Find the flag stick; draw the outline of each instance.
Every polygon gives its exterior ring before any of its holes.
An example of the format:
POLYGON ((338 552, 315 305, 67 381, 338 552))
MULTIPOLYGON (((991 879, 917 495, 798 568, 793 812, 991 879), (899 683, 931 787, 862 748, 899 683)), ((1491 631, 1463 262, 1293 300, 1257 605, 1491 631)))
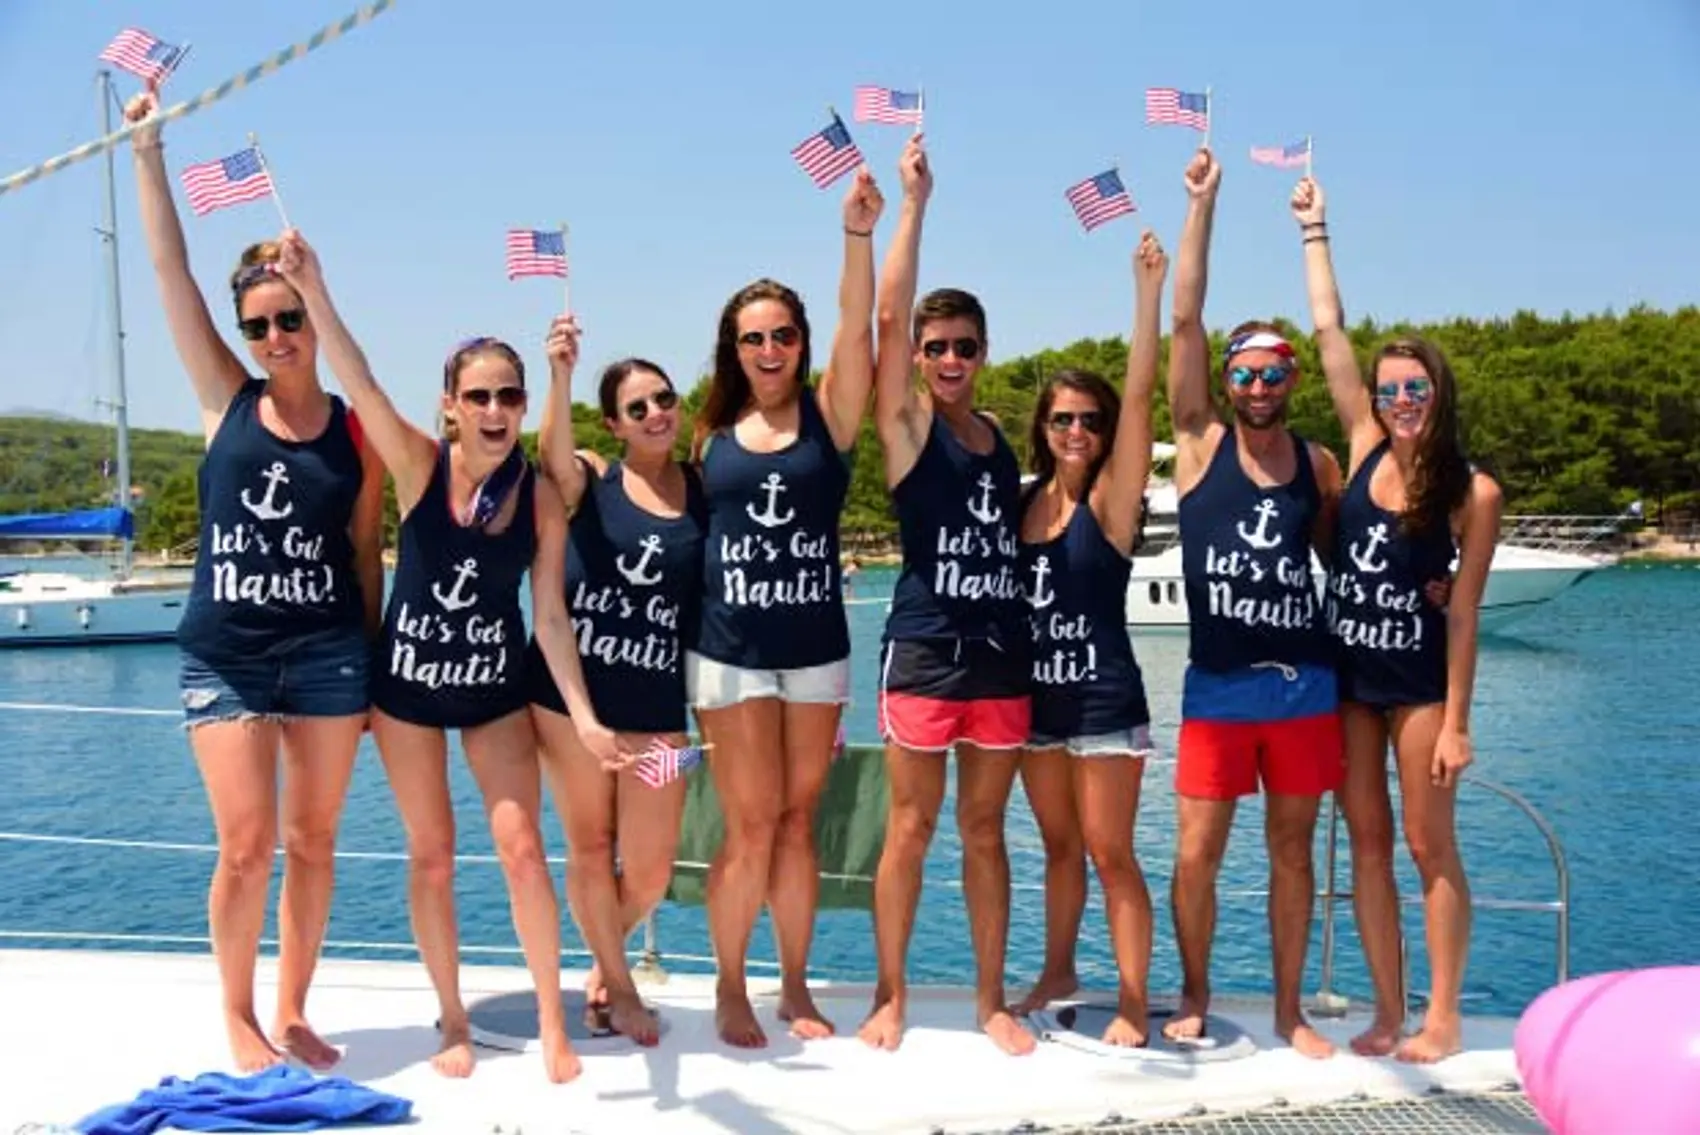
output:
POLYGON ((564 299, 563 314, 571 315, 570 282, 570 259, 566 256, 567 248, 568 225, 563 221, 560 226, 560 232, 562 240, 564 269, 563 289, 564 299))
POLYGON ((917 118, 912 136, 917 136, 922 132, 924 116, 924 88, 921 84, 917 84, 917 118))
POLYGON ((1306 143, 1305 166, 1306 171, 1305 175, 1307 179, 1312 178, 1313 140, 1311 136, 1307 134, 1306 143))
POLYGON ((292 227, 287 216, 275 179, 257 141, 257 137, 253 132, 249 132, 248 138, 261 168, 265 173, 271 190, 271 195, 280 215, 284 229, 288 231, 292 227))
POLYGON ((1202 148, 1209 150, 1210 146, 1211 127, 1213 123, 1212 100, 1211 87, 1207 85, 1205 92, 1205 127, 1202 148))

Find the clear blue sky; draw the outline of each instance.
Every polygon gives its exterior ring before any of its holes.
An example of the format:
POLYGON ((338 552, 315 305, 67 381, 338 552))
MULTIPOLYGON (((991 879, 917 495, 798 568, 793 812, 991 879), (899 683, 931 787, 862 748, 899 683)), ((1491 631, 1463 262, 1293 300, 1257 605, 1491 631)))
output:
MULTIPOLYGON (((1396 9, 1346 0, 1294 4, 1092 1, 1063 6, 948 0, 916 5, 774 5, 741 9, 676 0, 585 5, 520 0, 470 5, 404 0, 375 22, 167 130, 169 169, 232 152, 257 131, 293 221, 320 247, 338 303, 405 413, 428 423, 447 347, 471 332, 508 336, 542 372, 541 335, 562 298, 558 280, 505 280, 501 239, 507 226, 570 224, 574 305, 587 329, 581 392, 602 363, 629 352, 653 356, 687 384, 705 367, 721 302, 747 279, 771 273, 802 291, 824 343, 835 321, 840 185, 817 191, 787 155, 836 106, 848 121, 855 84, 923 85, 937 186, 923 249, 922 287, 964 285, 987 301, 994 358, 1128 330, 1130 252, 1147 224, 1173 249, 1184 204, 1180 175, 1198 134, 1143 125, 1146 86, 1214 87, 1214 145, 1226 165, 1207 318, 1216 327, 1256 315, 1304 312, 1299 242, 1284 203, 1295 174, 1251 165, 1246 149, 1314 134, 1349 314, 1387 319, 1681 306, 1700 299, 1699 7, 1691 0, 1443 1, 1396 9), (1062 198, 1066 185, 1118 161, 1141 212, 1083 235, 1062 198)), ((97 4, 12 0, 0 6, 1 176, 96 136, 95 55, 127 23, 194 47, 169 101, 208 87, 352 9, 353 0, 247 5, 165 0, 97 4)), ((85 163, 0 199, 0 408, 32 407, 85 416, 107 384, 98 162, 85 163)), ((132 422, 194 429, 193 401, 167 337, 138 231, 128 149, 117 164, 132 422)), ((228 321, 223 280, 241 246, 280 227, 271 203, 247 204, 196 220, 179 197, 196 271, 219 319, 228 321)), ((894 166, 906 129, 851 124, 892 206, 876 239, 883 254, 899 194, 894 166)))

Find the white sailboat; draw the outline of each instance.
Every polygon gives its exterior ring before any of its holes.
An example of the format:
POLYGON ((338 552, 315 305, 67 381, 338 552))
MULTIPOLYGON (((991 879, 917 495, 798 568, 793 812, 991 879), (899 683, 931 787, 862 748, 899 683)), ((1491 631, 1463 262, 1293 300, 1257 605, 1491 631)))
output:
MULTIPOLYGON (((0 539, 52 542, 119 541, 117 562, 105 574, 28 570, 0 573, 0 647, 163 641, 173 639, 189 592, 190 580, 186 572, 137 575, 134 569, 134 520, 130 499, 131 478, 117 233, 114 157, 110 148, 105 153, 104 225, 100 232, 107 249, 108 296, 111 312, 112 408, 116 438, 116 498, 99 508, 59 513, 0 517, 0 539)), ((98 73, 104 133, 111 133, 113 96, 110 71, 98 73)))

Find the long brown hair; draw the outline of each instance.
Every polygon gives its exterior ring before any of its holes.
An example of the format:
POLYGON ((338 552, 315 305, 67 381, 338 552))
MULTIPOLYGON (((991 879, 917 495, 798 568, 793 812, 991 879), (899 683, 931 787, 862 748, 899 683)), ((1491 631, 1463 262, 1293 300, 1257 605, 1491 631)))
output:
POLYGON ((1093 372, 1072 368, 1058 371, 1049 377, 1036 402, 1030 427, 1030 463, 1040 485, 1055 476, 1056 463, 1048 442, 1048 421, 1058 390, 1067 388, 1092 398, 1103 421, 1099 453, 1088 470, 1087 485, 1091 485, 1114 448, 1121 407, 1121 397, 1107 380, 1093 372))
POLYGON ((1397 338, 1383 345, 1374 357, 1369 373, 1372 386, 1377 380, 1382 359, 1401 358, 1418 361, 1433 386, 1432 403, 1422 431, 1417 440, 1416 459, 1412 479, 1406 487, 1406 505, 1400 517, 1401 529, 1409 534, 1448 528, 1451 516, 1467 499, 1473 471, 1464 451, 1457 407, 1457 382, 1442 349, 1427 340, 1414 336, 1397 338))
POLYGON ((713 371, 708 392, 694 425, 691 460, 700 460, 706 439, 715 431, 732 425, 752 397, 751 385, 738 354, 737 315, 744 307, 761 300, 774 300, 785 305, 801 335, 801 348, 798 362, 797 383, 806 384, 810 373, 810 331, 803 302, 793 289, 772 279, 763 278, 746 285, 729 298, 720 315, 713 371))

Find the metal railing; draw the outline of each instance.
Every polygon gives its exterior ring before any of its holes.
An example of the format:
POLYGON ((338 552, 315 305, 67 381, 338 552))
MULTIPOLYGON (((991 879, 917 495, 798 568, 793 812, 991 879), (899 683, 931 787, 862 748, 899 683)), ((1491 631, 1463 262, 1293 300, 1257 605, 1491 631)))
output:
MULTIPOLYGON (((1514 806, 1530 820, 1544 840, 1556 875, 1556 897, 1548 901, 1471 896, 1471 908, 1551 914, 1556 918, 1556 984, 1568 980, 1570 947, 1570 880, 1564 850, 1555 830, 1534 805, 1516 791, 1476 775, 1466 773, 1461 783, 1480 787, 1514 806)), ((1340 888, 1338 874, 1340 814, 1336 798, 1330 797, 1327 820, 1324 880, 1316 895, 1321 905, 1320 984, 1310 1006, 1318 1016, 1342 1016, 1351 1002, 1334 989, 1337 903, 1354 898, 1352 890, 1340 888)), ((208 844, 0 831, 0 843, 27 843, 207 854, 217 854, 217 845, 208 844)), ((0 941, 52 941, 171 945, 212 944, 206 937, 78 931, 26 931, 0 927, 0 941)), ((642 947, 632 956, 634 977, 651 982, 666 981, 666 959, 712 965, 713 957, 688 954, 663 955, 653 914, 642 923, 642 947)), ((418 953, 412 942, 329 941, 322 944, 329 949, 418 953)), ((407 853, 337 850, 335 859, 406 862, 407 853)), ((1267 899, 1268 888, 1242 888, 1218 891, 1219 898, 1234 900, 1267 899)), ((520 955, 518 946, 461 946, 464 953, 520 955)), ((3 708, 108 711, 108 707, 39 706, 26 703, 0 703, 3 708)), ((464 854, 455 856, 456 863, 498 864, 495 854, 464 854)), ((1401 934, 1401 991, 1409 1007, 1408 971, 1401 934)), ((1043 893, 1043 884, 1012 882, 1012 890, 1043 893)), ((674 868, 705 870, 707 864, 680 860, 674 868)), ((752 958, 748 964, 765 969, 777 968, 777 962, 752 958)), ((871 876, 842 875, 833 878, 872 884, 871 876)), ((565 948, 562 956, 588 957, 586 949, 565 948)), ((176 711, 140 711, 131 709, 118 712, 170 715, 176 711)), ((960 880, 942 879, 936 882, 960 890, 960 880)), ((1419 896, 1405 896, 1402 904, 1422 904, 1419 896)), ((548 856, 551 865, 564 865, 566 857, 548 856)))

